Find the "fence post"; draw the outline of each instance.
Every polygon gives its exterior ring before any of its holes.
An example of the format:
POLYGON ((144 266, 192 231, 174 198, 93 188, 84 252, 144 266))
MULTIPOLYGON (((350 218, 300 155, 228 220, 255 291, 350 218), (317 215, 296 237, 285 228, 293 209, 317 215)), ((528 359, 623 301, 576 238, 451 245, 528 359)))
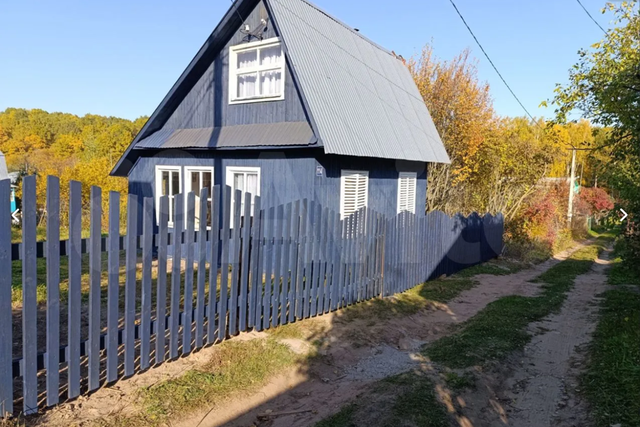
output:
MULTIPOLYGON (((0 274, 0 325, 4 325, 0 330, 0 417, 13 413, 13 386, 12 363, 12 310, 11 306, 12 300, 12 279, 11 274, 0 274)), ((10 272, 12 264, 11 257, 11 217, 10 204, 11 188, 9 179, 0 180, 0 271, 10 272)))

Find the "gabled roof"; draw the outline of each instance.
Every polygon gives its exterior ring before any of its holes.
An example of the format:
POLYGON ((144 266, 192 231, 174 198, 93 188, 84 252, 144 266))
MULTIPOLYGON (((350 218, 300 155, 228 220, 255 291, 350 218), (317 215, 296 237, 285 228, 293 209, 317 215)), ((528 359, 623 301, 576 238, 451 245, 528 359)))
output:
MULTIPOLYGON (((313 132, 328 154, 332 154, 444 163, 449 163, 449 159, 426 106, 406 66, 396 57, 359 33, 305 0, 264 0, 274 26, 281 38, 287 60, 291 66, 292 75, 308 115, 313 132)), ((126 175, 135 159, 135 153, 131 153, 132 147, 161 128, 171 114, 198 80, 231 36, 242 24, 240 17, 245 16, 258 4, 260 0, 236 0, 203 46, 127 150, 111 173, 117 175, 126 175)))
POLYGON ((406 66, 392 54, 325 12, 305 0, 266 0, 287 50, 289 62, 296 71, 299 85, 305 96, 311 114, 315 120, 317 131, 327 153, 357 156, 449 163, 449 159, 426 106, 406 66))

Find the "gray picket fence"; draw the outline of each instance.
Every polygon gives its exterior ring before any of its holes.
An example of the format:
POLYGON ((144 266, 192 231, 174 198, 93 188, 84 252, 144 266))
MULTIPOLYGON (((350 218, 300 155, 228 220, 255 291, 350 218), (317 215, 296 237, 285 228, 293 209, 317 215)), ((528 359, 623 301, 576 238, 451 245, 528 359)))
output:
POLYGON ((196 202, 210 197, 206 188, 199 194, 175 195, 173 223, 169 228, 169 199, 162 196, 157 212, 154 200, 146 197, 140 205, 136 195, 127 195, 126 235, 120 236, 120 193, 109 192, 108 237, 102 237, 102 193, 99 187, 90 188, 90 238, 81 240, 81 184, 70 182, 69 205, 69 240, 60 241, 60 185, 57 177, 48 177, 46 203, 46 243, 36 242, 36 178, 30 175, 23 180, 22 216, 22 243, 11 244, 10 181, 0 181, 0 416, 20 411, 27 414, 92 391, 104 385, 249 330, 260 331, 333 311, 368 299, 393 295, 440 275, 449 274, 496 257, 502 250, 503 216, 449 216, 437 211, 423 216, 404 213, 390 218, 365 208, 343 219, 334 211, 306 199, 263 210, 259 196, 251 206, 251 194, 232 193, 229 187, 213 187, 212 204, 196 202), (22 270, 22 303, 17 309, 12 304, 12 268, 16 263, 22 270), (38 257, 46 260, 46 282, 38 284, 38 257), (61 295, 62 259, 67 258, 64 295, 61 295), (38 286, 46 288, 46 301, 38 300, 38 286))

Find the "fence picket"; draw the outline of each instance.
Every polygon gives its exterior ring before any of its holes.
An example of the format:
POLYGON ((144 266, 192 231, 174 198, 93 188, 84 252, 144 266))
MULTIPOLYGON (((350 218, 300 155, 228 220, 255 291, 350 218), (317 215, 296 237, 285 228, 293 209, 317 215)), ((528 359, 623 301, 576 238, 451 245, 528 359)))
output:
POLYGON ((127 377, 133 375, 135 368, 135 349, 136 295, 136 291, 137 281, 136 277, 137 261, 137 235, 138 207, 138 196, 133 194, 129 194, 127 202, 127 234, 125 240, 126 259, 125 292, 125 313, 124 336, 125 341, 124 374, 127 377))
POLYGON ((23 405, 25 414, 32 414, 36 412, 38 403, 37 394, 37 290, 36 279, 37 275, 36 252, 36 177, 32 175, 23 178, 22 219, 23 223, 22 232, 22 288, 23 300, 22 313, 23 345, 23 405))
MULTIPOLYGON (((13 388, 12 361, 12 349, 13 345, 12 328, 5 326, 0 329, 0 418, 13 413, 13 388)), ((11 257, 11 212, 10 208, 11 188, 9 179, 0 180, 0 271, 7 272, 11 271, 12 266, 11 257)), ((12 279, 11 274, 0 274, 0 325, 12 325, 12 309, 11 305, 12 299, 12 279)))
POLYGON ((88 341, 89 346, 88 357, 88 379, 90 391, 97 389, 99 387, 100 373, 100 341, 101 319, 100 315, 101 293, 101 242, 102 192, 100 187, 91 186, 90 219, 90 258, 89 262, 90 270, 89 320, 88 341))
POLYGON ((152 273, 153 235, 153 198, 145 197, 143 201, 142 259, 141 309, 141 317, 140 324, 141 332, 140 355, 140 369, 145 370, 149 368, 150 350, 151 316, 152 292, 151 293, 152 273))
POLYGON ((173 252, 171 282, 170 313, 169 336, 169 358, 174 359, 178 357, 179 326, 180 314, 180 299, 181 277, 182 251, 183 231, 184 225, 183 221, 184 217, 184 198, 182 192, 174 196, 173 236, 172 236, 173 252))
POLYGON ((296 314, 297 289, 296 286, 297 282, 298 254, 298 249, 300 225, 300 201, 298 200, 293 203, 292 222, 290 249, 290 256, 289 260, 290 272, 289 293, 288 298, 289 307, 288 322, 290 323, 294 322, 296 314))
POLYGON ((231 290, 229 313, 229 335, 233 336, 237 334, 238 309, 239 285, 238 287, 239 273, 240 245, 241 225, 242 219, 241 215, 242 213, 241 209, 242 193, 240 190, 235 190, 233 207, 234 205, 234 210, 233 214, 234 220, 233 234, 232 238, 233 244, 231 256, 231 268, 232 266, 230 292, 231 290))
POLYGON ((207 324, 207 344, 213 344, 216 340, 216 317, 218 310, 218 301, 217 297, 218 289, 218 263, 220 235, 220 186, 214 186, 212 195, 211 218, 211 250, 209 264, 209 286, 207 324))
POLYGON ((253 219, 251 213, 251 201, 252 195, 248 192, 245 193, 243 218, 241 251, 241 273, 240 284, 239 307, 239 331, 243 332, 247 330, 247 309, 248 303, 247 299, 249 284, 249 266, 250 244, 250 239, 253 219))
POLYGON ((119 315, 119 270, 120 246, 119 242, 120 224, 120 193, 112 191, 109 194, 108 231, 108 244, 107 277, 108 281, 107 288, 107 343, 106 347, 107 359, 107 365, 106 382, 110 383, 118 379, 118 332, 120 316, 119 315))
POLYGON ((273 243, 274 237, 275 209, 271 206, 268 210, 268 214, 266 220, 267 231, 266 235, 265 248, 264 274, 265 276, 264 280, 265 282, 263 300, 263 319, 262 329, 268 329, 270 324, 272 281, 273 262, 274 248, 273 243))
POLYGON ((165 360, 166 346, 166 324, 165 320, 166 316, 167 298, 167 268, 168 234, 169 202, 168 196, 162 196, 159 201, 158 224, 158 247, 156 303, 155 338, 156 342, 155 359, 156 364, 160 364, 165 360))
POLYGON ((282 277, 280 291, 280 324, 283 325, 287 323, 287 303, 289 295, 289 276, 290 270, 289 260, 291 237, 292 205, 292 203, 288 203, 285 208, 284 213, 284 225, 282 235, 282 242, 281 277, 282 277))
POLYGON ((276 209, 274 244, 274 276, 272 288, 271 311, 271 327, 277 326, 279 322, 278 312, 280 301, 281 283, 281 268, 282 246, 283 237, 284 209, 284 205, 279 205, 276 209))
POLYGON ((187 201, 186 232, 185 239, 186 259, 183 305, 184 305, 182 330, 183 334, 182 343, 182 355, 188 355, 191 351, 191 343, 193 320, 193 294, 194 268, 193 264, 194 260, 195 208, 195 193, 190 191, 187 195, 187 201))
POLYGON ((46 383, 47 405, 51 406, 57 404, 59 400, 59 371, 60 325, 60 216, 59 178, 51 176, 47 176, 46 209, 47 222, 46 226, 47 243, 46 273, 47 279, 47 308, 46 349, 47 353, 46 364, 46 383))
POLYGON ((254 195, 254 212, 251 232, 250 253, 250 280, 251 282, 249 300, 249 312, 248 327, 257 329, 260 324, 260 305, 262 290, 262 275, 259 267, 260 263, 260 255, 262 251, 262 215, 260 197, 254 195))
POLYGON ((322 206, 316 202, 315 207, 313 221, 313 253, 312 258, 313 262, 311 272, 311 282, 310 280, 311 288, 311 299, 310 316, 317 316, 318 290, 320 283, 320 271, 321 243, 322 221, 322 206))
POLYGON ((81 322, 77 321, 81 316, 81 217, 82 213, 81 198, 81 184, 77 181, 69 181, 69 235, 68 270, 68 355, 67 369, 68 379, 68 390, 67 395, 70 400, 80 395, 80 355, 81 333, 81 322))
POLYGON ((231 188, 225 185, 222 189, 222 222, 223 224, 221 236, 221 263, 220 296, 218 314, 218 339, 223 341, 226 337, 227 329, 228 284, 229 272, 229 250, 230 228, 230 220, 231 214, 230 210, 231 200, 231 188))
POLYGON ((296 262, 297 266, 296 268, 297 272, 296 283, 296 293, 295 316, 297 320, 301 319, 303 314, 304 280, 305 260, 307 236, 308 200, 303 198, 299 220, 298 247, 298 254, 296 262))
POLYGON ((198 229, 198 252, 197 269, 196 304, 195 335, 195 348, 198 349, 202 347, 204 339, 204 332, 203 328, 204 324, 205 300, 206 259, 207 249, 207 226, 208 204, 209 192, 207 187, 203 187, 200 192, 199 196, 198 229))

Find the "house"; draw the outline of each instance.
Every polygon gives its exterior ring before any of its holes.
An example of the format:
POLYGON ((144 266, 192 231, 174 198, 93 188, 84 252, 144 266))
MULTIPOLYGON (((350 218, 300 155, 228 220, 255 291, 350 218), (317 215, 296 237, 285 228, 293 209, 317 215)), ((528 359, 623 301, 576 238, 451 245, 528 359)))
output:
POLYGON ((305 0, 237 0, 226 14, 113 169, 112 175, 129 177, 129 192, 144 197, 169 196, 171 207, 174 195, 220 184, 261 196, 262 207, 269 207, 305 198, 339 211, 342 218, 365 206, 389 216, 405 210, 424 215, 426 195, 428 163, 448 163, 449 159, 428 111, 410 73, 401 59, 305 0))

